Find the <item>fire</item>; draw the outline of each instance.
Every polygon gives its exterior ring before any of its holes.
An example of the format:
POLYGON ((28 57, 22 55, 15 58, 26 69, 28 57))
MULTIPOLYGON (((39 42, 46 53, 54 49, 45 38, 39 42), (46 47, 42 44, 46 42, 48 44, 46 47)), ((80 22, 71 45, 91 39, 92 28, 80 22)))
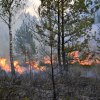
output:
POLYGON ((70 62, 73 64, 76 62, 80 62, 79 56, 79 52, 77 51, 74 52, 74 51, 70 53, 69 52, 69 56, 71 56, 73 60, 70 62))
POLYGON ((1 58, 0 60, 0 64, 1 66, 5 66, 6 62, 5 64, 6 60, 7 59, 1 58))
MULTIPOLYGON (((8 61, 4 58, 0 58, 0 65, 1 69, 7 72, 11 72, 11 67, 10 69, 9 63, 8 65, 6 61, 8 61)), ((22 74, 25 70, 23 67, 19 66, 19 62, 18 61, 14 61, 14 63, 15 71, 20 74, 22 74)))
POLYGON ((19 73, 20 74, 22 74, 25 70, 25 68, 20 66, 18 61, 14 61, 14 65, 15 71, 19 73))
POLYGON ((35 61, 30 61, 25 63, 29 64, 32 68, 32 69, 38 71, 43 71, 47 69, 43 66, 39 66, 37 62, 35 61))
MULTIPOLYGON (((69 56, 73 58, 72 59, 71 63, 73 64, 77 62, 81 65, 87 65, 88 66, 94 64, 100 64, 100 61, 97 59, 95 59, 95 60, 91 58, 91 54, 87 55, 86 59, 84 60, 80 60, 79 55, 79 51, 74 51, 70 53, 69 52, 69 56)), ((41 71, 45 71, 46 69, 46 67, 44 66, 39 66, 38 62, 34 61, 29 61, 25 63, 29 64, 28 65, 28 68, 30 65, 31 69, 32 70, 41 71)), ((0 58, 0 68, 5 71, 7 72, 11 72, 11 68, 7 62, 7 59, 3 58, 0 58)), ((27 69, 27 68, 20 66, 19 62, 18 61, 14 61, 14 67, 16 72, 20 74, 24 73, 27 69)), ((44 57, 43 62, 45 64, 51 64, 51 61, 49 56, 45 56, 47 57, 44 57)), ((54 57, 53 55, 53 64, 55 62, 54 57)))
MULTIPOLYGON (((7 72, 11 72, 11 67, 10 67, 8 63, 7 65, 7 59, 3 58, 0 58, 0 68, 5 71, 7 72)), ((31 65, 33 71, 34 70, 39 71, 43 71, 47 69, 43 66, 39 66, 37 62, 33 61, 29 62, 31 63, 27 62, 28 65, 31 65)), ((20 74, 23 74, 26 70, 26 68, 21 66, 20 65, 18 61, 14 61, 14 67, 16 72, 20 74)))
POLYGON ((100 64, 100 62, 97 58, 96 60, 96 63, 99 64, 100 64))
MULTIPOLYGON (((95 59, 93 59, 91 54, 85 54, 88 56, 84 59, 86 60, 82 60, 79 58, 80 54, 79 56, 79 51, 73 51, 69 53, 68 56, 70 56, 72 58, 71 63, 72 64, 76 63, 77 62, 81 65, 86 66, 84 65, 89 66, 95 64, 100 64, 100 61, 97 59, 93 60, 95 59)), ((43 60, 43 63, 46 64, 51 64, 51 61, 49 56, 45 56, 43 60)), ((55 60, 54 61, 55 57, 53 54, 53 61, 52 61, 54 64, 55 60)))
POLYGON ((81 65, 89 65, 96 64, 100 64, 100 61, 98 59, 94 60, 93 57, 91 60, 91 54, 88 54, 85 60, 80 60, 79 55, 79 51, 74 51, 70 53, 69 52, 69 56, 73 57, 73 60, 71 62, 73 65, 76 61, 77 62, 81 65))
POLYGON ((46 56, 46 58, 45 56, 43 60, 44 64, 51 64, 51 61, 49 56, 46 56))
POLYGON ((10 72, 11 70, 8 64, 6 64, 6 59, 4 58, 0 58, 0 65, 1 69, 5 71, 10 72))
MULTIPOLYGON (((51 60, 50 56, 45 56, 43 59, 44 64, 51 64, 51 60)), ((56 59, 57 59, 56 55, 53 55, 52 58, 52 63, 56 63, 56 59)))

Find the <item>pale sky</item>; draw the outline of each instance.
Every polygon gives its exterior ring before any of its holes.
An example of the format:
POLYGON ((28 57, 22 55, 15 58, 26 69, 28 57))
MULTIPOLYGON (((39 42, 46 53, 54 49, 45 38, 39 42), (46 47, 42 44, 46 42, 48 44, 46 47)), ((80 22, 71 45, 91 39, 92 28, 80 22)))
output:
POLYGON ((26 9, 26 13, 30 13, 33 17, 34 15, 37 16, 37 9, 39 6, 41 2, 39 1, 41 0, 29 0, 29 3, 27 8, 26 9))

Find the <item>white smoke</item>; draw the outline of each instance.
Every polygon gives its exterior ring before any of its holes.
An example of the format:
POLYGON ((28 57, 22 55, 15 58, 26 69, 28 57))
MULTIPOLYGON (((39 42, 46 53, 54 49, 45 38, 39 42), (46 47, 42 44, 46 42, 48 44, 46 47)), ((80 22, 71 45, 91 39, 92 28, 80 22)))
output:
POLYGON ((92 37, 90 41, 89 42, 89 47, 91 51, 94 51, 99 52, 98 48, 99 50, 98 45, 100 48, 100 43, 97 41, 100 40, 100 9, 98 9, 98 10, 95 14, 95 22, 92 26, 92 29, 90 35, 92 37))
POLYGON ((9 40, 8 35, 8 30, 6 29, 8 29, 6 25, 0 20, 0 57, 8 57, 8 53, 9 49, 8 46, 9 48, 8 43, 9 40))
POLYGON ((100 23, 100 10, 99 8, 95 14, 95 24, 96 24, 100 23))

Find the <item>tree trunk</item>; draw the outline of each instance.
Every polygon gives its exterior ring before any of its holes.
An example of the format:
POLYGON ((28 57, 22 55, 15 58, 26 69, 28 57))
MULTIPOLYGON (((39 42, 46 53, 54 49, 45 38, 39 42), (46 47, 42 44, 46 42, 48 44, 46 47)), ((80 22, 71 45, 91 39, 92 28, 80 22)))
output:
MULTIPOLYGON (((52 84, 53 88, 52 86, 53 90, 53 100, 57 100, 56 96, 55 85, 54 73, 53 62, 52 56, 53 54, 52 50, 53 46, 53 39, 52 26, 51 13, 50 8, 48 8, 48 16, 50 28, 50 40, 51 54, 50 58, 51 62, 51 68, 52 80, 52 84)), ((48 2, 49 4, 51 3, 49 2, 48 2)))
POLYGON ((9 13, 9 26, 8 24, 9 32, 9 49, 10 61, 11 70, 12 78, 15 78, 15 71, 14 67, 13 54, 13 47, 12 40, 13 42, 12 38, 13 40, 12 36, 12 32, 11 28, 12 30, 11 25, 12 20, 11 16, 12 18, 10 11, 9 13))
POLYGON ((51 62, 52 74, 52 79, 53 91, 53 100, 57 100, 56 95, 55 86, 54 73, 53 63, 52 60, 53 62, 52 55, 52 42, 51 45, 51 62))
MULTIPOLYGON (((32 80, 32 67, 31 62, 30 55, 28 55, 29 62, 29 66, 30 74, 30 83, 32 80)), ((28 52, 28 54, 29 54, 29 53, 28 52)))
POLYGON ((67 63, 65 56, 65 47, 64 43, 65 45, 64 39, 64 35, 65 37, 64 32, 64 0, 61 0, 61 4, 62 12, 62 25, 61 29, 62 33, 62 54, 63 66, 66 71, 68 71, 68 65, 66 65, 66 61, 67 63))
POLYGON ((59 0, 58 1, 58 63, 60 70, 60 72, 62 72, 61 61, 61 48, 60 50, 61 46, 60 48, 61 43, 60 36, 61 38, 60 27, 60 13, 59 2, 60 4, 59 0))
POLYGON ((48 14, 48 19, 50 28, 49 32, 50 30, 50 46, 51 52, 50 50, 51 56, 50 54, 51 66, 51 73, 52 81, 53 95, 53 100, 57 100, 56 96, 55 85, 54 73, 53 62, 52 55, 53 55, 52 51, 53 45, 53 36, 52 29, 53 31, 52 26, 52 20, 50 19, 52 19, 51 15, 51 11, 50 8, 51 10, 50 6, 51 2, 50 1, 46 2, 49 4, 47 4, 48 14))

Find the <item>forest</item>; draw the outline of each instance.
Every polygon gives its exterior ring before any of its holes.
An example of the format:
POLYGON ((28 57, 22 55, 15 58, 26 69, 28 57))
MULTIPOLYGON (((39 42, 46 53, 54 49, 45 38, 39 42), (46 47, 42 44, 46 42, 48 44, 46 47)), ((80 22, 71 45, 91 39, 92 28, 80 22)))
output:
POLYGON ((0 100, 100 100, 100 0, 0 0, 0 100), (40 2, 37 8, 32 2, 40 2), (30 8, 32 4, 32 10, 30 8))

